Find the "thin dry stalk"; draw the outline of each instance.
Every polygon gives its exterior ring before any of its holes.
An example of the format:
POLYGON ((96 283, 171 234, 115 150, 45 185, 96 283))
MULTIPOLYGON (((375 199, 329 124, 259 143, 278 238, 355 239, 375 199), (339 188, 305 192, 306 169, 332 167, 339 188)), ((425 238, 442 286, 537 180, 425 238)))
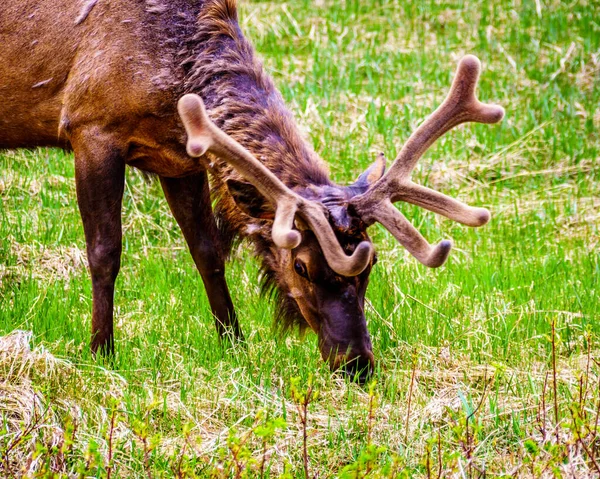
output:
POLYGON ((372 437, 374 421, 374 416, 376 399, 375 394, 373 390, 371 390, 369 400, 368 419, 367 442, 367 446, 370 446, 372 442, 372 437))
POLYGON ((409 390, 409 395, 407 409, 407 413, 405 425, 405 433, 404 442, 406 445, 408 441, 409 423, 410 419, 412 398, 415 379, 417 367, 417 357, 415 353, 413 362, 413 366, 412 370, 411 379, 409 390))
POLYGON ((555 432, 557 444, 561 443, 560 442, 559 433, 559 420, 558 397, 557 377, 556 356, 556 320, 555 317, 552 321, 552 333, 551 337, 552 347, 552 363, 553 385, 554 403, 555 425, 555 432))
POLYGON ((540 433, 544 442, 545 442, 547 438, 546 423, 547 419, 546 412, 546 397, 548 378, 549 374, 547 371, 544 378, 543 388, 541 398, 541 409, 539 421, 540 421, 540 433))
POLYGON ((466 454, 468 462, 469 476, 473 478, 473 456, 474 446, 473 442, 474 438, 469 434, 469 422, 480 409, 486 396, 487 388, 488 384, 487 379, 487 367, 484 372, 484 389, 481 397, 479 402, 477 406, 466 418, 465 424, 466 446, 467 447, 466 454))
POLYGON ((587 348, 586 367, 585 378, 584 395, 581 401, 581 410, 583 410, 583 406, 587 400, 587 396, 589 389, 589 383, 591 363, 592 340, 592 336, 589 330, 586 333, 587 348))
POLYGON ((426 477, 429 479, 433 478, 432 477, 431 464, 431 445, 428 443, 426 447, 426 456, 425 460, 426 468, 426 477))
POLYGON ((148 478, 148 479, 152 479, 152 474, 150 468, 150 450, 147 444, 147 439, 145 439, 144 442, 144 468, 147 474, 148 478))
POLYGON ((303 436, 303 465, 306 479, 309 479, 309 460, 307 444, 308 440, 308 407, 310 403, 312 398, 313 388, 312 383, 308 389, 301 407, 302 412, 300 416, 302 426, 303 436))
MULTIPOLYGON (((239 457, 239 452, 240 448, 235 448, 231 449, 230 447, 233 457, 233 459, 235 467, 235 479, 239 479, 241 477, 244 470, 244 466, 242 462, 239 457)), ((242 444, 246 441, 244 441, 240 444, 242 444)))
POLYGON ((578 385, 579 405, 579 409, 582 413, 586 413, 583 410, 584 389, 584 376, 585 375, 581 374, 578 379, 578 385))
POLYGON ((262 449, 260 467, 260 477, 263 478, 264 476, 264 472, 266 461, 267 445, 267 441, 266 437, 263 437, 262 445, 262 449))
POLYGON ((109 433, 108 440, 108 458, 106 471, 106 475, 107 479, 110 479, 112 474, 113 449, 113 438, 116 418, 117 410, 113 409, 111 417, 109 433))
MULTIPOLYGON (((595 460, 596 449, 598 448, 593 444, 598 442, 599 438, 598 437, 598 426, 600 415, 600 375, 598 378, 598 383, 597 390, 598 394, 594 424, 592 439, 593 443, 592 450, 592 456, 595 460)), ((594 361, 598 365, 595 359, 594 361)))
POLYGON ((152 479, 152 473, 150 469, 150 449, 148 445, 148 441, 146 436, 144 434, 143 436, 139 438, 141 439, 143 446, 144 453, 143 460, 143 464, 144 470, 148 478, 148 479, 152 479))
POLYGON ((596 412, 596 416, 594 426, 594 435, 597 436, 598 431, 598 427, 600 415, 600 377, 599 375, 598 382, 598 389, 597 389, 599 393, 597 403, 596 412))
POLYGON ((438 471, 437 478, 440 479, 442 476, 443 465, 442 458, 442 449, 441 434, 441 430, 442 429, 438 428, 438 439, 437 443, 438 449, 438 471))
MULTIPOLYGON (((585 452, 589 458, 599 475, 600 473, 600 466, 595 459, 593 455, 585 443, 585 442, 581 436, 579 429, 579 427, 573 427, 576 435, 576 440, 577 442, 585 452)), ((572 418, 575 424, 577 420, 572 410, 571 411, 572 418)))
POLYGON ((189 433, 188 433, 185 438, 181 453, 180 454, 177 463, 176 476, 178 479, 182 479, 185 477, 183 472, 182 470, 182 466, 188 444, 189 437, 189 433))
MULTIPOLYGON (((376 403, 376 395, 374 391, 374 385, 372 385, 369 394, 368 424, 367 437, 367 449, 371 446, 372 441, 372 437, 374 422, 374 414, 376 403)), ((367 461, 366 474, 368 476, 372 469, 371 461, 367 461)))

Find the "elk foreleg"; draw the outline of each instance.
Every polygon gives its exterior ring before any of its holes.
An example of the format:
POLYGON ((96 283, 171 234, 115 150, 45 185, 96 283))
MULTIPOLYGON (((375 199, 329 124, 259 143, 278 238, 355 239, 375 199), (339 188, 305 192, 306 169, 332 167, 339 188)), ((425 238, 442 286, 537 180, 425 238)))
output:
POLYGON ((89 267, 92 279, 93 299, 91 350, 95 354, 98 350, 103 354, 110 354, 114 353, 113 318, 114 284, 120 268, 120 258, 122 246, 121 209, 124 186, 125 163, 124 158, 125 148, 119 146, 112 137, 97 129, 91 129, 75 134, 71 140, 75 156, 75 165, 77 197, 85 234, 89 267))
POLYGON ((188 245, 190 252, 203 280, 218 332, 221 337, 230 336, 235 339, 243 340, 243 336, 225 279, 225 266, 224 255, 217 226, 212 212, 208 179, 205 171, 195 175, 177 179, 161 177, 161 184, 171 210, 182 231, 188 245))

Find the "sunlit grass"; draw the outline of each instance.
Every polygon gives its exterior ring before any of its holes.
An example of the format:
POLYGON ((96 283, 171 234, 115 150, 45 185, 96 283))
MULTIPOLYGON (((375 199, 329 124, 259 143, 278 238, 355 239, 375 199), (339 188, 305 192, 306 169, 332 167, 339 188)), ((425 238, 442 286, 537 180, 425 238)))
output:
MULTIPOLYGON (((383 150, 390 161, 409 134, 444 98, 458 60, 465 52, 477 55, 484 63, 479 98, 505 106, 507 116, 501 126, 467 125, 447 135, 420 161, 415 180, 492 211, 493 220, 481 230, 471 230, 405 204, 399 207, 431 242, 450 236, 457 245, 446 267, 431 271, 418 264, 379 226, 371 229, 381 259, 371 276, 366 313, 377 359, 376 389, 379 401, 373 439, 401 457, 412 475, 427 475, 424 463, 428 440, 441 433, 444 451, 466 454, 452 431, 456 421, 452 414, 474 407, 485 397, 477 416, 482 429, 475 462, 493 473, 516 471, 526 477, 524 441, 538 435, 535 423, 551 363, 550 324, 557 324, 561 418, 567 422, 589 346, 596 360, 600 328, 599 278, 600 27, 595 2, 415 2, 357 1, 244 2, 241 7, 241 27, 252 40, 301 125, 340 183, 351 182, 383 150)), ((130 170, 124 200, 124 251, 116 298, 117 356, 112 366, 95 363, 87 349, 91 316, 91 287, 85 264, 83 233, 75 200, 73 158, 57 150, 5 152, 0 155, 0 335, 19 329, 33 332, 32 343, 67 362, 56 365, 37 356, 19 379, 0 376, 0 414, 14 422, 29 417, 35 395, 57 410, 47 422, 58 430, 75 417, 83 434, 76 447, 83 455, 92 437, 105 449, 110 397, 119 398, 124 417, 145 419, 151 434, 161 433, 164 457, 181 446, 183 424, 190 423, 200 453, 215 462, 231 427, 245 432, 260 409, 285 417, 289 425, 278 438, 272 473, 280 473, 288 460, 294 477, 303 477, 300 429, 289 392, 291 377, 300 377, 303 385, 312 374, 320 395, 311 408, 310 438, 311 468, 322 477, 336 476, 343 465, 354 462, 365 445, 368 391, 330 374, 318 355, 314 336, 278 338, 272 331, 272 304, 259 296, 257 264, 242 244, 226 274, 247 340, 245 349, 219 344, 202 283, 158 185, 130 170), (7 399, 18 389, 32 392, 17 408, 7 399)), ((142 458, 128 446, 116 459, 122 477, 147 476, 142 458)), ((157 459, 151 468, 155 477, 173 475, 168 463, 157 459)), ((124 420, 119 436, 140 446, 131 424, 124 420)), ((592 363, 589 380, 594 385, 599 369, 592 363)), ((17 458, 31 453, 24 443, 17 458)), ((581 471, 593 468, 586 462, 577 464, 581 471)), ((596 408, 590 392, 588 410, 596 408)))

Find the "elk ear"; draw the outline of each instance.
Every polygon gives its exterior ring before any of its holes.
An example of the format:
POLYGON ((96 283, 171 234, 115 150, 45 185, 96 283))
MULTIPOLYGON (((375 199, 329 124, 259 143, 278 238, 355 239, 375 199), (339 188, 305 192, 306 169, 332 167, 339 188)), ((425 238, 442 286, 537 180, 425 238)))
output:
POLYGON ((236 204, 245 214, 253 218, 273 220, 275 215, 275 211, 273 207, 253 185, 247 182, 230 179, 226 182, 228 190, 236 204))
POLYGON ((361 193, 366 192, 372 184, 373 184, 384 175, 386 167, 386 160, 384 154, 380 153, 377 158, 367 170, 361 174, 351 186, 353 188, 357 189, 361 193))

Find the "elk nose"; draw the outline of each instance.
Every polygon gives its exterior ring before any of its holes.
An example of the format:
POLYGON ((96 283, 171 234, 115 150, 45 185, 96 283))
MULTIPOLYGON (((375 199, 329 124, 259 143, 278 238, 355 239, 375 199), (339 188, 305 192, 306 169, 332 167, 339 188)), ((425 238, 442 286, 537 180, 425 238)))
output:
POLYGON ((344 372, 352 381, 356 381, 358 384, 363 385, 369 380, 373 373, 374 369, 374 355, 369 351, 362 351, 359 353, 351 353, 340 359, 341 368, 344 372))

